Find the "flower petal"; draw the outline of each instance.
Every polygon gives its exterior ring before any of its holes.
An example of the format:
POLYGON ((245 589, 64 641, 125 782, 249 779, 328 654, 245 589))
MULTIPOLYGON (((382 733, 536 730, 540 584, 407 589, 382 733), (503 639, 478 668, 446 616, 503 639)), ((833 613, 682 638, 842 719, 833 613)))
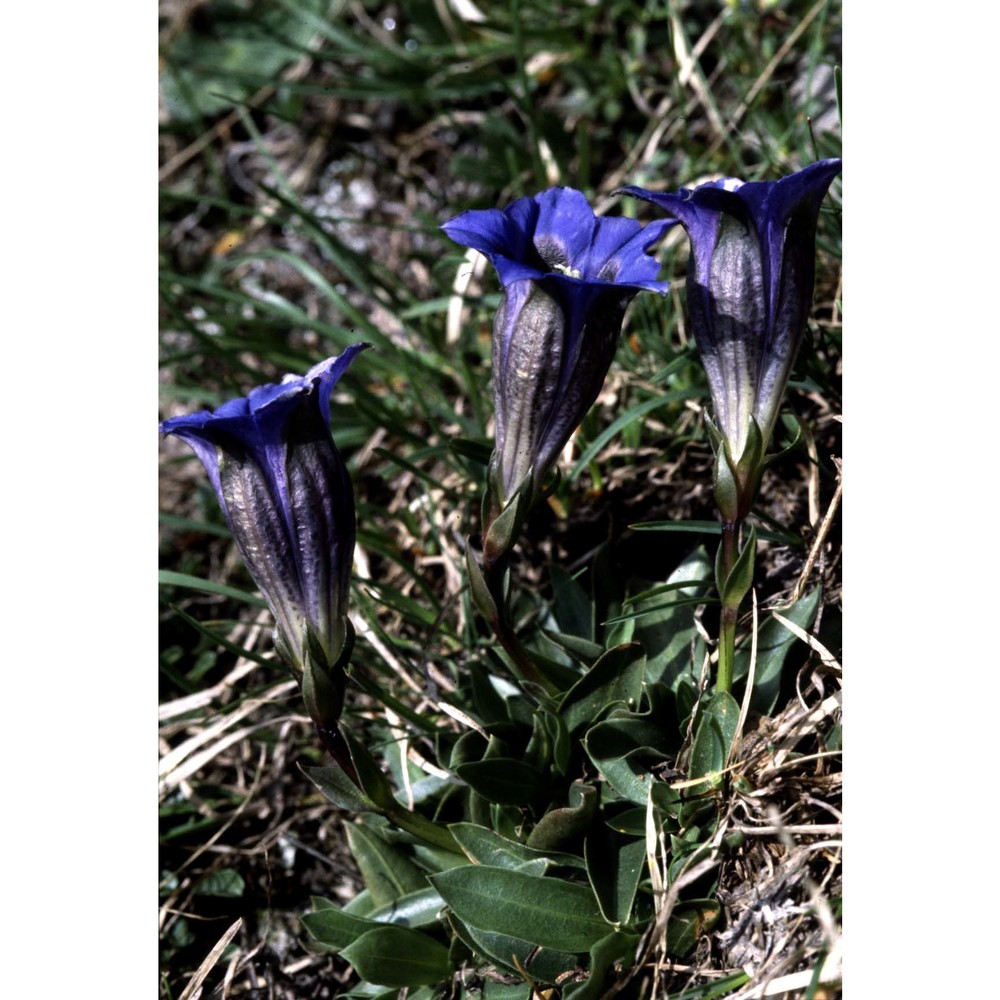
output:
POLYGON ((693 328, 709 381, 718 426, 727 439, 734 458, 739 458, 746 440, 751 416, 759 423, 765 442, 769 439, 812 303, 816 226, 822 199, 842 165, 839 159, 822 160, 778 181, 746 182, 730 177, 673 193, 658 193, 625 186, 620 191, 651 202, 684 225, 692 242, 687 295, 693 328))
POLYGON ((333 664, 345 614, 355 533, 353 496, 348 476, 330 435, 329 404, 334 386, 366 344, 355 344, 300 376, 287 376, 282 382, 254 388, 246 397, 230 400, 216 409, 163 421, 159 430, 182 437, 194 450, 208 474, 246 565, 274 614, 284 645, 301 671, 306 645, 306 631, 311 628, 333 664))
POLYGON ((491 480, 497 487, 500 507, 510 499, 530 475, 537 486, 598 394, 611 361, 628 302, 642 289, 666 294, 669 283, 655 280, 661 265, 648 252, 675 221, 663 220, 644 226, 635 220, 617 217, 596 217, 584 194, 571 188, 557 187, 517 201, 504 210, 466 211, 441 227, 453 240, 481 251, 491 259, 505 291, 493 327, 493 380, 496 415, 496 462, 491 464, 491 480))

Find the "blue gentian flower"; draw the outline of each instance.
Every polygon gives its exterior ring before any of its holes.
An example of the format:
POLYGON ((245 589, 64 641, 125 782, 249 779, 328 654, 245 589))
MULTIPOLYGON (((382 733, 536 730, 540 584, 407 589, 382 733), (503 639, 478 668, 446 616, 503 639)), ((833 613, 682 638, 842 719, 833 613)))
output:
POLYGON ((584 194, 571 188, 555 188, 516 201, 506 209, 468 210, 441 227, 453 241, 483 252, 493 264, 503 287, 503 298, 495 318, 493 334, 493 388, 496 417, 496 442, 490 476, 496 514, 522 489, 530 495, 538 488, 563 447, 598 395, 612 360, 628 302, 642 289, 667 294, 668 282, 655 280, 661 265, 647 252, 673 223, 667 220, 645 226, 623 217, 596 217, 584 194))
POLYGON ((253 389, 247 397, 234 399, 215 409, 169 419, 160 424, 161 433, 175 435, 190 445, 204 466, 245 563, 276 619, 276 646, 302 682, 309 710, 318 721, 335 722, 344 695, 339 663, 351 644, 347 615, 349 583, 355 540, 355 516, 352 486, 329 429, 329 402, 334 386, 366 344, 355 344, 299 377, 288 375, 282 382, 253 389))
POLYGON ((683 224, 690 238, 691 250, 686 294, 691 323, 709 381, 716 426, 725 446, 728 472, 734 475, 739 499, 721 511, 726 519, 741 520, 750 509, 762 458, 779 413, 780 404, 811 308, 814 281, 815 237, 820 205, 834 177, 841 171, 841 159, 826 159, 775 182, 745 182, 730 178, 673 193, 655 193, 636 187, 623 187, 620 191, 649 201, 683 224))

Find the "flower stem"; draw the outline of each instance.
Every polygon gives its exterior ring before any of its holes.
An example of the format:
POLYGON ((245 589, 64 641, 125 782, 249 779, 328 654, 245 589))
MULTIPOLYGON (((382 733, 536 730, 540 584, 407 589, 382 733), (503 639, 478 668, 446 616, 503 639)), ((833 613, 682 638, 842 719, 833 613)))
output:
MULTIPOLYGON (((736 622, 738 617, 739 602, 728 602, 723 598, 720 620, 719 651, 716 687, 718 691, 730 692, 732 687, 734 667, 736 622)), ((736 561, 741 522, 733 521, 725 521, 722 525, 721 556, 721 581, 727 581, 736 561)))
POLYGON ((417 813, 411 811, 397 803, 395 807, 387 809, 383 814, 395 825, 418 838, 426 843, 456 854, 462 854, 461 849, 451 833, 447 828, 417 813))
POLYGON ((337 724, 330 728, 314 721, 316 730, 324 747, 354 784, 360 787, 360 781, 347 744, 337 724))
POLYGON ((506 554, 484 568, 485 579, 497 611, 496 616, 491 616, 490 624, 501 645, 512 661, 517 672, 523 679, 540 687, 549 694, 557 693, 552 684, 542 675, 533 661, 528 651, 519 640, 509 619, 506 596, 504 592, 503 582, 507 561, 506 554))
POLYGON ((737 608, 723 607, 720 623, 719 656, 716 690, 730 692, 732 687, 734 667, 735 639, 737 608))
POLYGON ((376 787, 365 787, 352 757, 350 745, 338 725, 328 727, 316 723, 316 729, 324 746, 350 779, 365 796, 371 795, 374 809, 397 826, 426 843, 460 855, 461 849, 447 828, 419 814, 408 809, 396 800, 384 778, 380 778, 376 787), (385 794, 378 794, 383 788, 385 794))

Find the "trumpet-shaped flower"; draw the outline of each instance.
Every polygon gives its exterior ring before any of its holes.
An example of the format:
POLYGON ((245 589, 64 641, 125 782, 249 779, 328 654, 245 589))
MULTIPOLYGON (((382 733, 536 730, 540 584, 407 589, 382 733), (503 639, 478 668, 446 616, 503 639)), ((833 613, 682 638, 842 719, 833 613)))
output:
POLYGON ((310 714, 330 723, 339 715, 343 694, 342 670, 337 665, 349 651, 348 593, 355 538, 355 514, 351 484, 329 429, 329 402, 334 386, 366 344, 354 344, 338 356, 318 364, 301 377, 289 375, 282 382, 253 389, 247 397, 234 399, 216 409, 166 420, 159 426, 162 433, 175 435, 190 445, 204 466, 245 563, 275 616, 277 648, 302 681, 310 714))
POLYGON ((744 182, 730 178, 673 193, 655 193, 631 186, 620 191, 649 201, 683 224, 692 242, 686 294, 691 323, 708 378, 716 424, 725 444, 727 470, 721 469, 724 478, 733 473, 739 500, 721 513, 730 520, 745 517, 755 492, 761 459, 770 437, 811 306, 814 280, 815 236, 820 205, 833 179, 841 170, 841 160, 828 158, 775 182, 744 182))
POLYGON ((553 188, 532 197, 521 198, 505 209, 469 210, 441 226, 453 241, 484 253, 495 267, 503 288, 503 298, 495 317, 492 344, 496 439, 490 477, 494 516, 523 488, 531 496, 598 395, 611 362, 628 302, 642 289, 666 294, 669 283, 655 280, 661 265, 647 252, 673 223, 667 220, 647 225, 621 217, 596 217, 584 194, 571 188, 553 188))

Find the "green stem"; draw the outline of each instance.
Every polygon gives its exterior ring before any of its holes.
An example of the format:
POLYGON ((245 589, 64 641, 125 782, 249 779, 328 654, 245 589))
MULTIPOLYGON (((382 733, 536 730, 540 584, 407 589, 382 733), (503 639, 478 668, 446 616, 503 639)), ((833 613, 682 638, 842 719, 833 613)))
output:
POLYGON ((489 621, 495 635, 510 658, 519 676, 540 687, 549 694, 557 693, 556 689, 540 672, 534 663, 529 653, 517 637, 509 618, 506 599, 503 590, 503 579, 506 567, 507 560, 506 554, 484 569, 485 579, 498 614, 489 621))
POLYGON ((360 781, 347 744, 340 730, 338 725, 326 726, 314 720, 316 730, 324 747, 354 784, 360 786, 360 781))
POLYGON ((386 809, 384 815, 397 826, 428 844, 436 846, 453 853, 462 854, 461 849, 448 829, 435 822, 396 803, 394 807, 386 809))
MULTIPOLYGON (((734 668, 736 623, 738 617, 739 603, 727 604, 724 599, 721 612, 720 625, 718 669, 716 687, 718 691, 730 692, 732 687, 734 668)), ((728 579, 736 561, 739 534, 741 523, 733 521, 722 523, 721 557, 722 573, 721 578, 723 582, 728 579)))
POLYGON ((716 689, 720 691, 731 692, 734 669, 736 623, 738 608, 723 607, 720 623, 719 656, 716 689))
POLYGON ((342 730, 338 724, 330 728, 316 725, 325 746, 357 788, 370 800, 374 809, 396 825, 424 842, 458 854, 463 853, 447 828, 406 808, 395 797, 387 779, 366 749, 356 738, 342 730))

